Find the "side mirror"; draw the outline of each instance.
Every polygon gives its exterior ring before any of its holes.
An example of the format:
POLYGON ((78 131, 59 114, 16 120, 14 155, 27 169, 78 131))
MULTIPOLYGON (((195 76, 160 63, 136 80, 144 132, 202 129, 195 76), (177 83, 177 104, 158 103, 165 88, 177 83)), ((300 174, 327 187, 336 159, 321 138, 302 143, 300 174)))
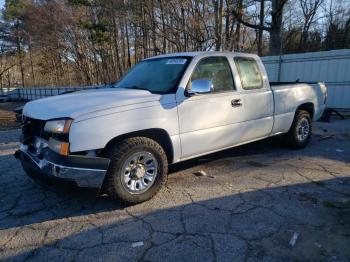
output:
POLYGON ((187 95, 190 96, 198 94, 205 94, 210 93, 214 91, 214 86, 212 82, 213 81, 207 80, 199 79, 197 80, 193 80, 191 84, 191 87, 187 89, 187 95))

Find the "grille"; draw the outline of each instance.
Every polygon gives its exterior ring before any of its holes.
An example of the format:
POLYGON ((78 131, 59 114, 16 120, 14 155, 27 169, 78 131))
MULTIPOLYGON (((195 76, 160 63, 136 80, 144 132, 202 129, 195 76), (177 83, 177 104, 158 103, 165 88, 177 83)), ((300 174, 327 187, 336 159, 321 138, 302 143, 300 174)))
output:
POLYGON ((31 138, 36 136, 44 139, 47 140, 49 139, 49 135, 44 131, 45 121, 41 120, 34 119, 30 118, 27 118, 22 128, 22 132, 25 139, 31 138))

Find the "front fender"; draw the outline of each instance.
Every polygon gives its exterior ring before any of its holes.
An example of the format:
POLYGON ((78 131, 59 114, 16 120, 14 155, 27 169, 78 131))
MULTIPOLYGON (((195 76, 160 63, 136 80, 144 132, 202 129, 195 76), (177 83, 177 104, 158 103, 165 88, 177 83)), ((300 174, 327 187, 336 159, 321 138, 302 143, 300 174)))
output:
POLYGON ((156 128, 165 130, 170 136, 175 136, 179 134, 177 115, 177 108, 173 105, 169 105, 165 107, 162 105, 157 105, 144 108, 135 109, 126 111, 108 114, 73 122, 70 131, 69 139, 71 152, 77 152, 100 149, 104 148, 113 138, 126 134, 142 130, 156 128))

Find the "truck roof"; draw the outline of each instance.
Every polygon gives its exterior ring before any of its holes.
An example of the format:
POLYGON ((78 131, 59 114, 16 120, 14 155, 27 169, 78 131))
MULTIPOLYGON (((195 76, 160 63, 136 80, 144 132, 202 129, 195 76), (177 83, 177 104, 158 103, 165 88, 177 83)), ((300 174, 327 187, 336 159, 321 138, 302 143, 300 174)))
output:
MULTIPOLYGON (((214 51, 199 51, 195 52, 186 52, 172 53, 164 54, 152 57, 145 59, 145 60, 157 58, 176 57, 194 57, 199 56, 218 55, 229 55, 227 54, 233 55, 231 54, 236 53, 238 52, 232 52, 224 51, 226 52, 214 51)), ((257 56, 256 55, 245 53, 239 53, 241 55, 253 57, 257 56)))

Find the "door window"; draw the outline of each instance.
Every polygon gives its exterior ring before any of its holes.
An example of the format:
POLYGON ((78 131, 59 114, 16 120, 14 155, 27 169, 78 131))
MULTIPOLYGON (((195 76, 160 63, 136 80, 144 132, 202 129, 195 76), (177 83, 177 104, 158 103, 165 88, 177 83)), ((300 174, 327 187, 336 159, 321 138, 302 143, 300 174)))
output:
POLYGON ((214 88, 214 92, 219 92, 230 91, 234 90, 234 85, 233 78, 230 66, 228 60, 224 57, 207 57, 209 58, 202 59, 197 65, 191 77, 189 84, 191 83, 191 81, 200 79, 203 80, 209 80, 213 82, 214 88))
POLYGON ((237 57, 235 61, 239 74, 241 80, 242 88, 246 90, 259 89, 263 87, 263 83, 261 73, 259 69, 258 65, 254 59, 249 58, 237 57))

